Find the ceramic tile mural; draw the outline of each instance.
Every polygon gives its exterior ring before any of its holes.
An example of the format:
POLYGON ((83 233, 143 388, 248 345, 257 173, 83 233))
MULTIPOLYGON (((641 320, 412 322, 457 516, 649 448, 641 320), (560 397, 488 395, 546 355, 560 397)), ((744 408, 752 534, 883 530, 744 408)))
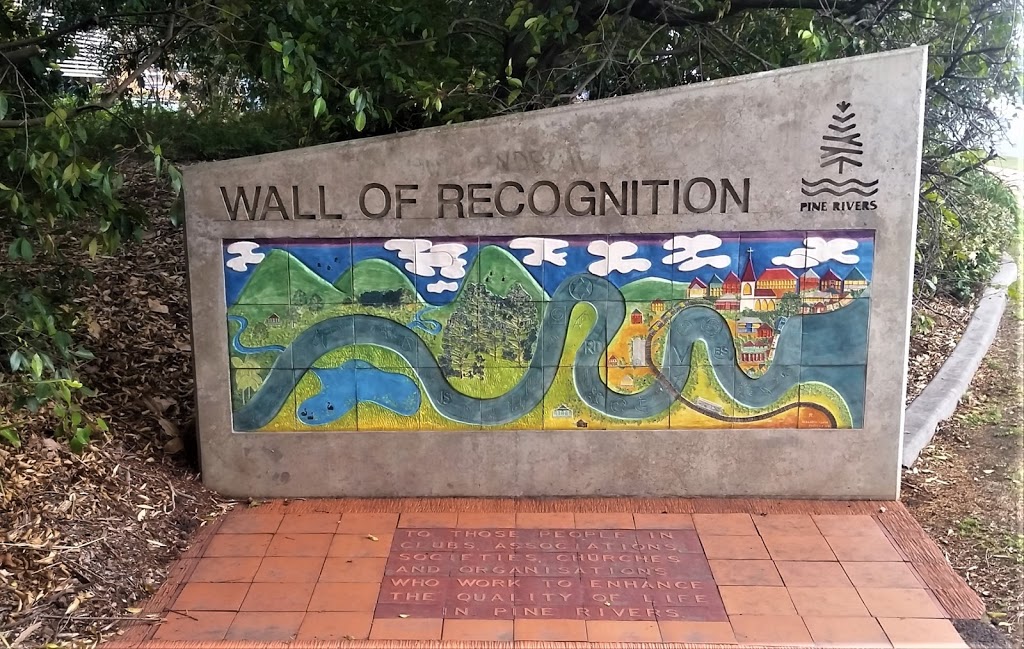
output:
POLYGON ((862 428, 874 241, 870 231, 793 232, 665 234, 626 237, 246 240, 224 242, 224 256, 234 429, 238 431, 383 431, 513 429, 862 428))

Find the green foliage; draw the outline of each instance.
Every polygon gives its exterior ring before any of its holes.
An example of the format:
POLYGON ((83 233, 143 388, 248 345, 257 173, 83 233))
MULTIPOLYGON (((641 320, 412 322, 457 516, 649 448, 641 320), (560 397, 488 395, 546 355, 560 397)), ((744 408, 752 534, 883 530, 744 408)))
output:
POLYGON ((1011 251, 1022 219, 1018 201, 1011 191, 997 178, 982 168, 972 168, 977 155, 967 155, 950 159, 951 173, 959 173, 958 165, 967 170, 960 174, 961 182, 943 185, 926 185, 923 191, 918 232, 916 290, 920 295, 947 294, 963 301, 975 296, 994 273, 1003 254, 1011 251))

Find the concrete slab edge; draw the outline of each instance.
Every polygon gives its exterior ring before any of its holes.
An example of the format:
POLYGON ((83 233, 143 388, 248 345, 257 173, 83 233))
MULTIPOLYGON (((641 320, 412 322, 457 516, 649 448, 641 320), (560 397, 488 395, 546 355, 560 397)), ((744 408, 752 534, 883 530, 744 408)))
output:
POLYGON ((960 340, 937 374, 916 399, 905 410, 905 430, 903 446, 903 466, 908 468, 912 466, 921 452, 930 442, 939 424, 953 415, 960 401, 993 341, 1006 306, 1008 286, 1016 280, 1018 270, 1013 260, 1004 255, 999 269, 985 290, 960 340))

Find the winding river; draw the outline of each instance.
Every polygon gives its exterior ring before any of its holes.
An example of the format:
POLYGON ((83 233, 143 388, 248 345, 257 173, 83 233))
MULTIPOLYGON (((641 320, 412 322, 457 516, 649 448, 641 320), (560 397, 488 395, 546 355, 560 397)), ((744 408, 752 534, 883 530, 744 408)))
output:
MULTIPOLYGON (((597 319, 576 353, 573 374, 577 392, 588 406, 615 418, 640 419, 656 416, 670 407, 688 378, 692 347, 697 340, 704 340, 710 350, 724 350, 712 362, 714 372, 725 389, 743 403, 754 408, 768 407, 797 383, 820 382, 831 386, 847 401, 855 428, 861 427, 865 384, 866 341, 869 304, 865 298, 832 313, 791 317, 778 337, 775 357, 768 371, 758 379, 751 379, 736 365, 734 344, 729 327, 721 315, 709 307, 693 306, 683 309, 672 319, 661 373, 668 381, 657 381, 640 392, 624 395, 611 390, 601 378, 599 364, 606 346, 606 332, 618 331, 627 313, 623 294, 608 280, 586 273, 564 279, 545 308, 536 353, 520 381, 505 394, 492 398, 475 398, 462 394, 451 386, 436 363, 414 369, 425 393, 435 409, 449 419, 470 425, 500 425, 517 419, 534 410, 553 383, 566 340, 572 309, 579 302, 595 304, 597 319)), ((320 356, 334 349, 356 344, 355 332, 359 330, 359 344, 371 344, 389 349, 420 366, 434 357, 415 332, 395 321, 370 315, 348 315, 326 319, 307 328, 290 344, 291 364, 279 358, 269 372, 260 390, 233 415, 235 430, 256 431, 270 422, 280 410, 302 376, 291 367, 311 367, 320 356)))

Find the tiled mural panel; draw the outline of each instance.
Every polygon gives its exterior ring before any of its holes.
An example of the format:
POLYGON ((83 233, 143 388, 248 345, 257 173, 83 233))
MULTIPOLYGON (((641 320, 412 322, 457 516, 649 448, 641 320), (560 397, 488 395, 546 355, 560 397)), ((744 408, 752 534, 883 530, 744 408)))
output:
POLYGON ((234 430, 238 431, 379 431, 528 429, 861 428, 863 417, 874 237, 870 231, 791 232, 666 234, 629 237, 252 240, 225 242, 224 253, 234 430))

